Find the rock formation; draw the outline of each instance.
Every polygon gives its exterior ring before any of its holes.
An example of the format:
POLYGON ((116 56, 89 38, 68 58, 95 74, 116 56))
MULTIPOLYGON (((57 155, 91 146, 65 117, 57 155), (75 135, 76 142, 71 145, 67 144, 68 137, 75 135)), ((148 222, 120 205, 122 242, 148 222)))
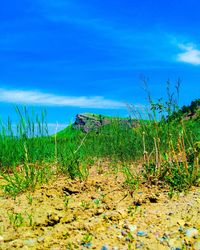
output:
POLYGON ((118 123, 124 126, 133 127, 134 127, 138 126, 138 122, 136 120, 132 119, 126 119, 114 118, 103 116, 104 115, 89 114, 85 113, 87 114, 77 114, 76 117, 73 127, 75 129, 79 129, 86 133, 90 132, 91 131, 98 131, 99 127, 109 124, 113 121, 116 120, 114 121, 120 122, 118 123))

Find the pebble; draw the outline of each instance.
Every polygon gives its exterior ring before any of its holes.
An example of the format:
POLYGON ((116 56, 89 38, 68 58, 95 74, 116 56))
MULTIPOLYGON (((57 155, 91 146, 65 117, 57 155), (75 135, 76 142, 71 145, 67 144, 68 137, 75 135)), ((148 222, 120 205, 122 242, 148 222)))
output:
POLYGON ((44 241, 45 239, 45 237, 43 236, 41 236, 37 238, 37 240, 39 243, 44 241))
POLYGON ((142 236, 140 237, 144 236, 147 236, 147 233, 143 231, 138 231, 137 234, 137 236, 142 236))
POLYGON ((171 250, 181 250, 182 248, 182 244, 180 240, 181 239, 173 238, 169 240, 168 243, 169 245, 171 250))
POLYGON ((156 238, 159 238, 160 234, 161 233, 157 232, 154 234, 156 238))
POLYGON ((184 230, 184 229, 181 225, 179 228, 179 232, 183 232, 184 230))
POLYGON ((200 250, 200 241, 195 241, 193 245, 193 249, 196 250, 200 250))
POLYGON ((25 240, 23 241, 24 245, 31 246, 35 244, 36 243, 36 239, 27 239, 29 240, 25 240))
POLYGON ((130 225, 132 224, 128 225, 129 230, 132 232, 134 232, 137 228, 137 226, 135 225, 130 225))
POLYGON ((0 238, 0 242, 4 240, 4 239, 1 235, 0 238))
POLYGON ((194 238, 198 236, 198 230, 195 228, 190 228, 186 230, 185 235, 188 237, 194 237, 194 238))
POLYGON ((83 245, 87 248, 89 248, 93 245, 91 244, 93 243, 89 242, 83 245))
POLYGON ((145 244, 142 242, 138 243, 136 243, 136 249, 140 248, 145 244))
POLYGON ((105 244, 104 246, 102 246, 101 250, 108 250, 108 248, 105 244))
POLYGON ((162 237, 158 239, 162 242, 167 240, 169 239, 165 236, 162 237))
POLYGON ((127 234, 127 232, 125 231, 121 231, 121 235, 124 236, 128 235, 127 234))

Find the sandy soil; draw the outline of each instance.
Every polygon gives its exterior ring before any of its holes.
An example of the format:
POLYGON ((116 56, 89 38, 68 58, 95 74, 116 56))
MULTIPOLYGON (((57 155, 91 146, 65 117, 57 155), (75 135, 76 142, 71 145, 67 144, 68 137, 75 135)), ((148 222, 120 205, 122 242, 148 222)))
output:
POLYGON ((125 186, 123 173, 113 173, 109 167, 105 166, 99 172, 99 168, 92 167, 87 181, 74 181, 70 180, 65 176, 60 176, 39 188, 34 193, 28 192, 18 195, 15 200, 10 197, 5 197, 1 192, 0 201, 0 249, 4 250, 17 249, 39 249, 43 250, 48 249, 54 250, 63 249, 100 249, 104 250, 129 249, 171 249, 175 250, 182 249, 200 249, 200 187, 191 189, 187 194, 182 193, 170 199, 167 190, 155 186, 141 185, 133 193, 125 186))

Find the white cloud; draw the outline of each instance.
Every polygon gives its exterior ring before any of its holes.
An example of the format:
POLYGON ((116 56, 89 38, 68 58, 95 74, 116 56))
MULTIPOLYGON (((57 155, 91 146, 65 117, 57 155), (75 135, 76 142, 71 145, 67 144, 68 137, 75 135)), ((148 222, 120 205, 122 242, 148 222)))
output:
POLYGON ((106 99, 104 97, 98 96, 91 97, 83 96, 79 97, 71 96, 61 96, 48 93, 44 93, 39 91, 15 90, 6 89, 0 88, 0 102, 8 103, 12 103, 28 105, 34 105, 57 106, 65 106, 78 107, 85 108, 110 109, 123 108, 126 106, 124 103, 117 101, 106 99))
POLYGON ((195 65, 200 65, 200 50, 196 49, 196 46, 193 44, 189 44, 183 45, 185 44, 179 44, 179 48, 180 48, 185 51, 181 53, 179 53, 177 57, 178 61, 187 63, 195 65))

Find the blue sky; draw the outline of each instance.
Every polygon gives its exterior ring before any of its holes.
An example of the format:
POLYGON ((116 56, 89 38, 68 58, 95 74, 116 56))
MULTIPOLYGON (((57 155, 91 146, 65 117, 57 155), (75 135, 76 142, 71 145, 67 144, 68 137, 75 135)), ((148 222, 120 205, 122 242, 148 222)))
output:
POLYGON ((74 118, 76 113, 91 112, 114 115, 128 115, 126 103, 131 103, 139 107, 147 104, 146 94, 142 87, 141 76, 149 77, 149 88, 154 98, 158 98, 165 95, 166 82, 169 78, 173 87, 178 78, 181 78, 180 99, 180 105, 188 104, 194 99, 199 98, 200 89, 199 85, 200 77, 200 20, 199 16, 200 2, 196 0, 175 0, 171 1, 133 0, 108 1, 84 0, 22 0, 18 1, 10 0, 5 1, 1 0, 0 17, 0 118, 5 119, 8 115, 15 119, 13 105, 20 104, 30 106, 38 110, 42 107, 46 107, 48 114, 48 122, 52 124, 57 122, 63 126, 74 118))

